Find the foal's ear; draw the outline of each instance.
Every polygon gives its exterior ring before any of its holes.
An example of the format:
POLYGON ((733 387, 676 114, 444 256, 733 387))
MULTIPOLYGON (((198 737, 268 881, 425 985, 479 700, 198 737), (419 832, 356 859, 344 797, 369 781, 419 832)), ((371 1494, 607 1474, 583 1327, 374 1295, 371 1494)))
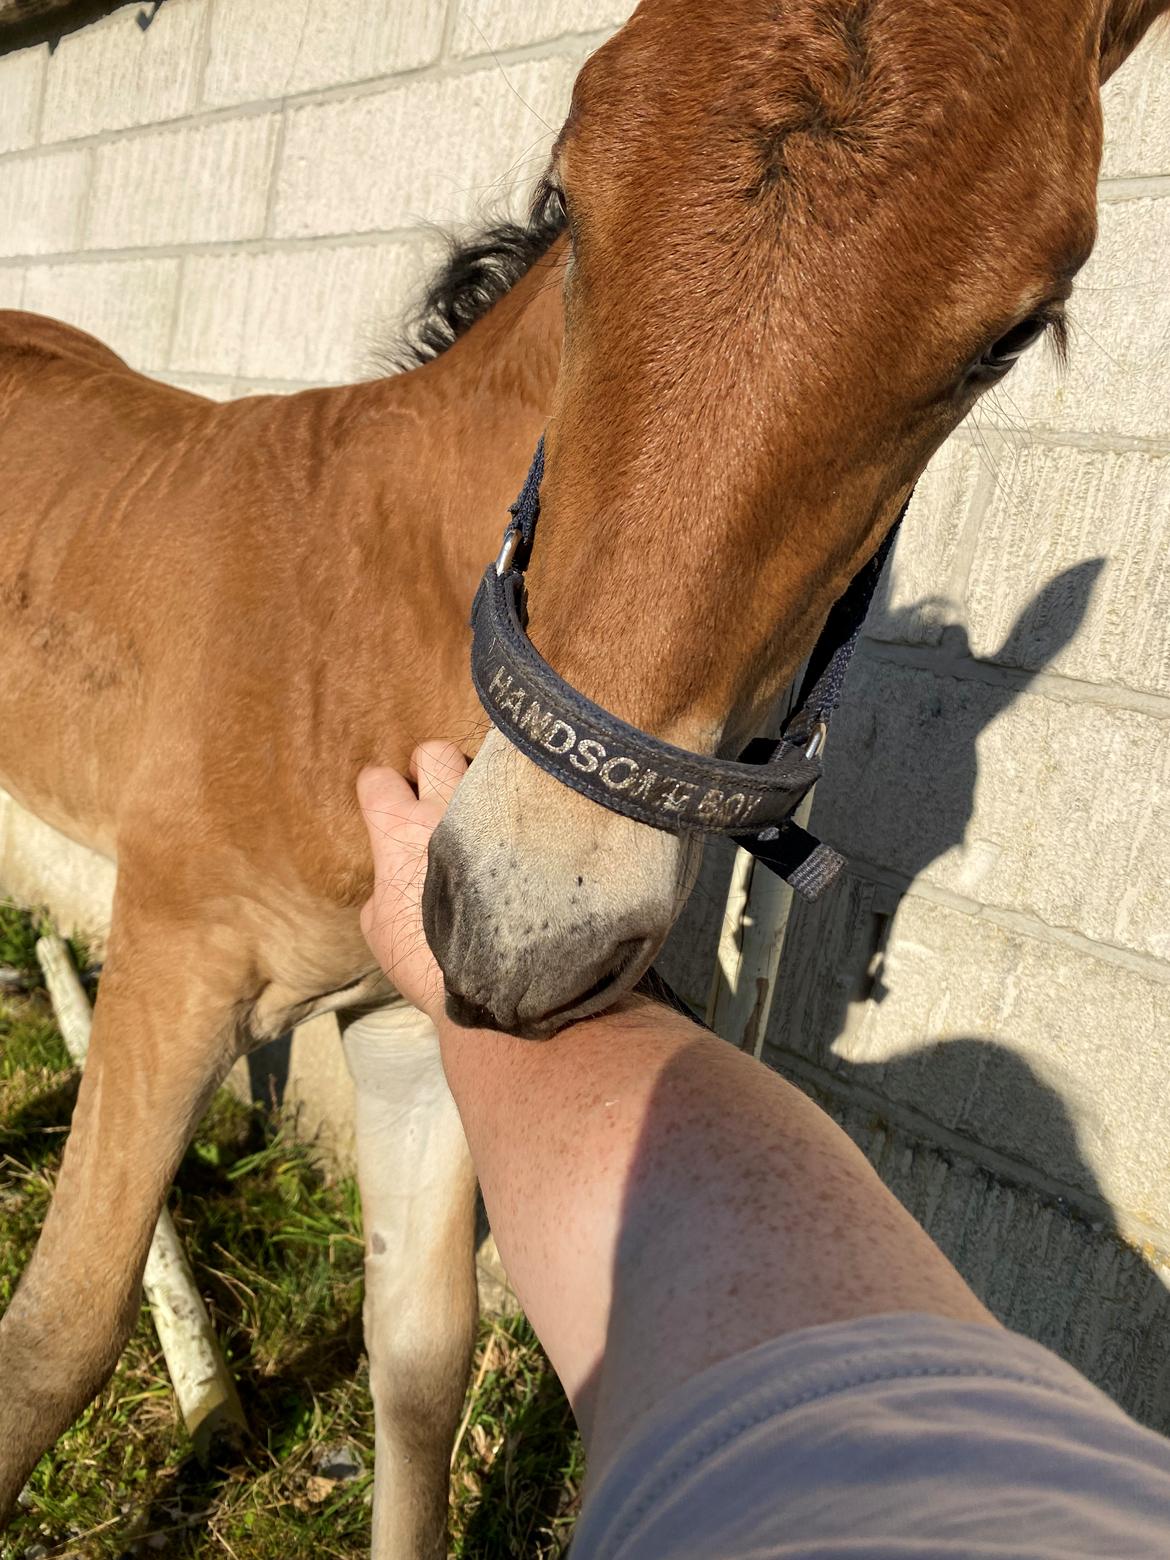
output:
POLYGON ((1112 0, 1106 9, 1101 38, 1100 81, 1104 82, 1125 60, 1141 40, 1150 26, 1170 9, 1167 0, 1112 0))

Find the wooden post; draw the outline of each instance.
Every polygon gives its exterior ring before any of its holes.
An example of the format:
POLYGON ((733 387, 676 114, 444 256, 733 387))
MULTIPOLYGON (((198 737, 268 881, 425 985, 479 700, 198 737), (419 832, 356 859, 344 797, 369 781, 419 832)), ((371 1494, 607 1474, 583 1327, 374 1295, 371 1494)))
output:
MULTIPOLYGON (((721 1037, 758 1058, 762 1053, 793 895, 791 888, 776 874, 741 849, 736 853, 706 1017, 709 1025, 721 1037)), ((795 813, 796 821, 806 826, 811 809, 811 792, 795 813)))
MULTIPOLYGON (((204 1457, 216 1437, 239 1441, 248 1428, 232 1375, 224 1359, 187 1258, 167 1209, 162 1209, 147 1257, 143 1285, 183 1418, 198 1454, 204 1457)), ((79 1068, 84 1066, 92 1025, 92 1011, 65 942, 54 934, 40 938, 36 950, 60 1030, 72 1059, 79 1068)))

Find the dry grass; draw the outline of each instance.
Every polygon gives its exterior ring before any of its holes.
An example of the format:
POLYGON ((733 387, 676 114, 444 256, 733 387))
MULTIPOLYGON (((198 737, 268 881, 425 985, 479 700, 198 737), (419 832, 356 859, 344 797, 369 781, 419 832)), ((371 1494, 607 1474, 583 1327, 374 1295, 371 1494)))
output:
MULTIPOLYGON (((304 1148, 281 1135, 263 1115, 220 1093, 181 1166, 170 1205, 237 1380, 255 1440, 246 1450, 207 1468, 196 1462, 177 1412, 148 1312, 143 1314, 110 1386, 33 1472, 18 1517, 0 1540, 2 1560, 45 1556, 114 1557, 155 1554, 261 1560, 363 1556, 367 1552, 374 1432, 361 1342, 361 1214, 353 1181, 325 1178, 304 1148), (323 1467, 339 1447, 360 1460, 361 1472, 344 1480, 323 1476, 323 1467)), ((562 1554, 571 1530, 582 1474, 581 1452, 563 1396, 525 1320, 517 1317, 484 1322, 452 1480, 452 1553, 464 1560, 517 1556, 540 1560, 562 1554)), ((0 1310, 7 1304, 45 1214, 77 1086, 43 992, 0 996, 0 1310)), ((0 909, 0 965, 31 967, 32 935, 26 920, 0 909)))

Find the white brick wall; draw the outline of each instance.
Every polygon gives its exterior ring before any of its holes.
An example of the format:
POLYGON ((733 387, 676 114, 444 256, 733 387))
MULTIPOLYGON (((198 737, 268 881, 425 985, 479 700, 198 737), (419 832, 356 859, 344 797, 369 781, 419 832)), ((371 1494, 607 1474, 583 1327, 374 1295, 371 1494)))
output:
POLYGON ((435 228, 517 208, 543 164, 584 54, 631 9, 629 5, 571 0, 543 7, 523 3, 460 8, 460 0, 378 0, 359 6, 319 0, 168 0, 144 32, 136 3, 62 40, 52 55, 43 46, 0 57, 0 307, 39 307, 89 327, 139 367, 216 396, 348 379, 367 371, 379 345, 391 338, 437 249, 435 228))
MULTIPOLYGON (((1060 1286, 1043 1299, 1018 1264, 1029 1237, 1077 1254, 1109 1234, 1069 1234, 1063 1199, 1165 1254, 1170 1244, 1164 1101, 1170 1094, 1170 288, 1170 34, 1143 48, 1107 88, 1100 243, 1075 292, 1072 358, 1066 371, 1037 352, 939 455, 917 496, 834 742, 818 820, 857 862, 846 891, 793 921, 771 1031, 773 1058, 872 1118, 916 1134, 929 1175, 902 1174, 880 1125, 873 1158, 1014 1321, 1067 1346, 1052 1316, 1060 1286), (1011 1272, 994 1242, 1010 1224, 1011 1272)), ((168 0, 145 32, 135 3, 59 44, 0 57, 0 301, 61 316, 94 331, 140 368, 217 398, 357 377, 389 336, 435 252, 434 224, 465 223, 517 202, 543 164, 582 58, 632 10, 632 0, 168 0)), ((708 951, 693 938, 719 921, 699 900, 672 954, 689 995, 705 989, 708 951)), ((1091 1327, 1067 1348, 1116 1391, 1129 1391, 1091 1327)), ((1162 1366, 1147 1361, 1135 1403, 1170 1427, 1162 1366)), ((1144 1316, 1162 1303, 1129 1275, 1122 1286, 1144 1316)), ((1115 1251, 1100 1273, 1146 1260, 1115 1251)))
POLYGON ((76 324, 103 340, 116 345, 143 371, 161 372, 168 366, 168 346, 178 291, 181 262, 175 258, 145 258, 122 261, 69 262, 30 266, 26 272, 22 307, 76 324))
POLYGON ((1167 254, 1170 250, 1170 194, 1141 195, 1142 181, 1134 181, 1114 190, 1105 184, 1097 246, 1078 281, 1072 317, 1072 349, 1067 369, 1062 369, 1051 350, 1031 353, 982 415, 984 420, 1069 432, 1165 439, 1170 431, 1166 410, 1170 402, 1170 288, 1166 286, 1167 254))
POLYGON ((202 101, 211 106, 271 99, 369 79, 391 76, 437 62, 441 53, 445 16, 445 6, 432 0, 399 0, 393 5, 376 4, 329 6, 314 0, 259 0, 242 7, 234 0, 216 0, 202 101))
POLYGON ((36 142, 44 84, 46 56, 42 49, 27 49, 10 56, 0 63, 3 111, 0 115, 0 153, 31 147, 36 142))
POLYGON ((61 38, 46 75, 40 139, 45 144, 174 119, 194 109, 203 55, 208 0, 185 0, 182 5, 162 5, 151 24, 148 46, 128 47, 127 17, 119 18, 120 24, 91 28, 61 38))

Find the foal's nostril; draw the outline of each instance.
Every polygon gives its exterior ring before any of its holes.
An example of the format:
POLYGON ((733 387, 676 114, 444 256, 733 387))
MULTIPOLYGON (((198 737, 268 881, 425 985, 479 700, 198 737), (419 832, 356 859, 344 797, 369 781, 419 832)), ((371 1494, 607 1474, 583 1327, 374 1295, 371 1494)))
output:
POLYGON ((424 884, 422 909, 424 933, 429 947, 442 969, 450 947, 454 920, 454 900, 452 875, 441 851, 436 849, 433 837, 424 884))

